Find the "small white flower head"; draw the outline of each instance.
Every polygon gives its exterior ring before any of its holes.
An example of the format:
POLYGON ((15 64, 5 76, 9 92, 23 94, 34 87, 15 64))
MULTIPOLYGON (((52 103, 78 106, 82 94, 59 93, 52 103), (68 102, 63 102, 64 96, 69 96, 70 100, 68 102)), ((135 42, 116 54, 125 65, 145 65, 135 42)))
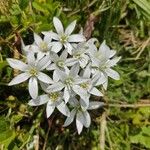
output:
POLYGON ((41 71, 45 69, 49 63, 47 62, 51 62, 49 60, 49 56, 46 56, 41 59, 42 60, 36 61, 36 60, 33 53, 29 53, 27 56, 27 64, 24 63, 24 62, 14 59, 8 58, 7 61, 12 68, 17 69, 24 72, 18 75, 14 78, 13 77, 12 81, 8 84, 9 86, 18 84, 23 82, 29 79, 29 85, 28 83, 29 92, 32 98, 37 98, 38 94, 38 80, 45 83, 53 83, 51 78, 47 75, 46 74, 41 72, 41 71))
POLYGON ((91 118, 87 110, 97 109, 98 108, 102 106, 103 106, 103 102, 98 102, 96 101, 90 102, 88 108, 84 106, 84 103, 82 103, 82 99, 79 100, 79 101, 75 98, 71 98, 71 101, 70 99, 69 103, 73 108, 71 112, 70 111, 70 116, 67 117, 63 126, 65 127, 69 125, 70 125, 73 121, 76 116, 76 125, 78 133, 79 135, 82 132, 83 126, 87 128, 90 126, 91 122, 91 118))
POLYGON ((116 80, 119 80, 120 79, 120 75, 114 70, 110 68, 114 66, 115 66, 120 59, 122 57, 118 57, 112 58, 115 54, 117 52, 113 50, 109 50, 111 49, 104 43, 106 42, 103 42, 99 49, 99 51, 91 52, 90 53, 92 63, 91 67, 92 65, 92 69, 93 77, 94 75, 97 79, 99 76, 99 79, 96 85, 104 84, 103 85, 106 90, 107 88, 108 80, 108 76, 116 80))
POLYGON ((80 84, 86 81, 87 81, 87 79, 83 79, 78 76, 79 69, 79 65, 78 64, 74 64, 76 65, 72 66, 71 70, 67 71, 67 73, 63 71, 59 70, 57 70, 57 74, 60 81, 49 86, 48 89, 50 91, 58 91, 64 89, 64 96, 63 96, 66 103, 69 101, 70 97, 72 97, 72 96, 74 92, 81 95, 82 94, 84 94, 80 91, 79 91, 76 85, 80 84))
POLYGON ((89 56, 87 54, 89 48, 87 44, 85 43, 81 43, 77 44, 74 44, 72 52, 72 58, 69 58, 67 61, 70 66, 71 66, 76 63, 80 63, 79 64, 81 68, 85 68, 88 63, 89 59, 89 56))
POLYGON ((38 47, 37 52, 38 52, 37 57, 39 59, 41 59, 43 56, 48 55, 49 55, 49 54, 51 50, 51 45, 52 47, 51 40, 52 40, 50 36, 47 36, 45 35, 43 40, 39 35, 38 36, 35 32, 34 35, 34 44, 38 47))
POLYGON ((64 102, 63 99, 62 93, 60 92, 49 92, 49 93, 39 96, 35 99, 30 100, 28 104, 31 106, 37 106, 42 105, 46 103, 47 103, 46 110, 47 118, 49 118, 54 111, 56 107, 62 114, 63 114, 67 116, 71 115, 70 114, 70 112, 68 108, 64 102))
POLYGON ((63 47, 64 46, 68 53, 71 54, 72 52, 72 43, 76 43, 85 41, 86 40, 84 36, 81 34, 72 34, 71 36, 71 34, 73 31, 75 27, 76 23, 76 21, 74 21, 70 24, 69 24, 65 30, 65 32, 63 26, 60 20, 56 17, 53 18, 53 23, 57 33, 51 32, 53 31, 47 32, 43 32, 44 35, 48 35, 49 36, 54 40, 56 41, 54 42, 52 42, 52 51, 56 52, 57 54, 63 47))

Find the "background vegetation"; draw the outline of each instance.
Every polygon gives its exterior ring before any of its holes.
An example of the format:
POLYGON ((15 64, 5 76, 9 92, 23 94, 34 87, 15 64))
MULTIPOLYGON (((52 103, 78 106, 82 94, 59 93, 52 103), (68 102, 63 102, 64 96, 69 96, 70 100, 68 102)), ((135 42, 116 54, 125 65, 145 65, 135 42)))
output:
POLYGON ((6 150, 30 149, 34 145, 31 149, 40 150, 85 150, 97 150, 101 149, 112 150, 146 150, 150 149, 150 0, 62 0, 0 0, 0 88, 0 149, 6 150), (118 81, 109 80, 109 87, 102 99, 106 104, 104 108, 91 112, 93 122, 90 128, 83 131, 81 135, 77 135, 74 124, 66 128, 61 127, 65 118, 56 112, 52 117, 47 120, 45 114, 45 107, 29 107, 27 104, 30 98, 28 94, 26 83, 8 88, 7 84, 17 72, 11 69, 6 62, 7 57, 21 58, 20 43, 20 36, 24 39, 25 43, 29 44, 33 42, 33 31, 38 33, 53 29, 52 20, 53 16, 57 16, 62 20, 65 26, 75 19, 78 21, 77 31, 83 26, 84 34, 88 37, 97 37, 101 43, 105 39, 110 47, 117 50, 119 56, 123 56, 116 70, 121 74, 121 79, 118 81))

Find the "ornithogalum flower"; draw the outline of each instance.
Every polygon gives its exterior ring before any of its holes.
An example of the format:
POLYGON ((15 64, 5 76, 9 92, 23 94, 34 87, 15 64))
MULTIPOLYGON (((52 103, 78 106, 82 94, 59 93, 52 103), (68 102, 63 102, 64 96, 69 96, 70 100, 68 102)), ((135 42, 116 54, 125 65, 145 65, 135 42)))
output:
POLYGON ((35 99, 30 100, 28 104, 31 106, 37 106, 47 103, 46 111, 47 117, 48 118, 50 117, 56 107, 62 114, 63 114, 67 116, 71 115, 70 114, 70 112, 68 108, 63 100, 63 97, 61 92, 49 92, 49 93, 41 95, 42 96, 39 96, 35 99))
POLYGON ((50 56, 46 56, 41 59, 37 61, 36 60, 33 53, 31 53, 27 55, 27 64, 19 60, 15 59, 8 58, 7 61, 12 68, 17 69, 21 71, 22 71, 22 73, 13 78, 11 82, 8 84, 9 86, 18 84, 23 82, 29 79, 29 83, 28 86, 29 92, 32 98, 37 98, 38 94, 38 80, 45 83, 53 83, 52 79, 47 75, 44 73, 42 73, 42 69, 43 71, 47 66, 49 61, 50 64, 49 57, 50 56))
POLYGON ((72 52, 72 43, 82 42, 86 40, 84 36, 81 34, 72 34, 71 36, 71 34, 73 31, 75 27, 76 23, 76 21, 74 21, 70 24, 69 24, 65 30, 65 32, 63 26, 60 20, 56 17, 53 18, 53 23, 57 33, 51 32, 53 31, 47 32, 41 32, 45 35, 49 36, 54 40, 56 41, 52 42, 52 51, 56 52, 56 53, 60 51, 63 47, 64 46, 68 53, 71 54, 72 52))
POLYGON ((79 134, 80 134, 83 128, 84 125, 87 129, 90 126, 91 122, 91 118, 87 110, 97 109, 98 108, 102 106, 103 106, 103 102, 99 102, 95 101, 90 102, 88 108, 84 106, 83 102, 82 104, 82 99, 79 100, 79 101, 75 98, 73 96, 69 102, 69 103, 73 108, 70 114, 65 121, 64 125, 63 126, 65 127, 71 124, 73 121, 76 115, 76 125, 78 133, 79 134))

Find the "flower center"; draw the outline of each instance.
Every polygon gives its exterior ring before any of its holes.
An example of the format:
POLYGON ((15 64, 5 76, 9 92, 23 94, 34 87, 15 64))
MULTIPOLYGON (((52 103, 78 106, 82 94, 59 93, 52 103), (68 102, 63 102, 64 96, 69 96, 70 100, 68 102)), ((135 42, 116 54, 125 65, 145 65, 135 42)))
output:
POLYGON ((59 92, 52 92, 54 93, 49 93, 49 96, 50 100, 54 102, 57 101, 59 96, 60 96, 59 92))
POLYGON ((41 42, 40 45, 40 47, 43 52, 47 52, 48 51, 48 47, 46 42, 41 42))
POLYGON ((67 42, 68 38, 68 36, 64 35, 62 35, 60 39, 60 42, 63 44, 67 42))
POLYGON ((38 74, 38 70, 37 72, 36 68, 31 68, 29 71, 29 72, 32 76, 36 76, 38 74))
POLYGON ((74 80, 72 79, 74 78, 68 78, 65 80, 65 84, 69 86, 72 86, 74 80))
POLYGON ((58 62, 56 63, 58 67, 64 68, 64 61, 62 60, 58 60, 60 61, 56 61, 58 62))
POLYGON ((77 52, 79 53, 77 53, 73 56, 78 59, 82 58, 81 57, 81 53, 77 52))
POLYGON ((84 89, 88 89, 89 85, 89 83, 87 82, 83 82, 85 83, 81 83, 80 86, 81 87, 84 89))

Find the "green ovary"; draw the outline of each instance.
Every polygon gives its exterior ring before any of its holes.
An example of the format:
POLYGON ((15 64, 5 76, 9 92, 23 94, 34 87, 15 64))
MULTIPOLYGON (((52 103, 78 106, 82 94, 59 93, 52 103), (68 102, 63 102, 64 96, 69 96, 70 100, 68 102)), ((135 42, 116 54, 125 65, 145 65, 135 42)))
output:
POLYGON ((68 38, 66 35, 62 35, 60 39, 60 42, 63 44, 67 42, 68 38))
POLYGON ((63 68, 64 66, 64 61, 63 60, 60 60, 57 62, 57 66, 63 68))
POLYGON ((84 89, 88 89, 89 85, 89 83, 87 82, 83 82, 85 83, 81 83, 80 86, 81 87, 84 89))
POLYGON ((38 73, 38 72, 35 68, 31 68, 29 72, 32 76, 36 76, 38 73))
POLYGON ((58 97, 60 96, 59 92, 52 92, 54 93, 50 93, 49 96, 50 100, 54 102, 57 101, 58 97))
POLYGON ((47 44, 48 43, 42 42, 40 44, 40 48, 41 48, 43 52, 47 52, 48 49, 47 44))

